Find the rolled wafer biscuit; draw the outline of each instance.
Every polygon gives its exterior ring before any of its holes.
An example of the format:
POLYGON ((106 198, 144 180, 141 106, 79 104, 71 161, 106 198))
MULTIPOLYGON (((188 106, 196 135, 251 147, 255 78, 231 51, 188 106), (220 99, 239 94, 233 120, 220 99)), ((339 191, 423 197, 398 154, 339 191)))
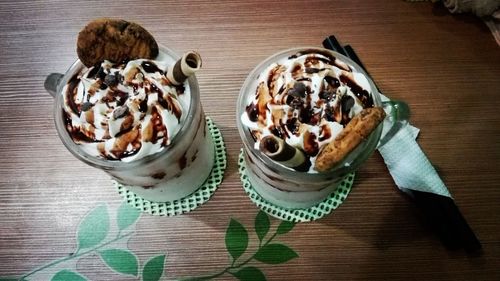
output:
POLYGON ((324 146, 322 150, 319 153, 315 161, 315 169, 320 172, 325 172, 331 169, 339 163, 358 145, 369 136, 371 132, 375 129, 384 118, 385 114, 384 110, 380 107, 373 107, 364 109, 350 121, 339 135, 331 142, 324 146))
POLYGON ((183 83, 189 76, 193 74, 201 68, 202 62, 200 55, 196 51, 191 51, 184 54, 181 59, 178 60, 174 65, 169 67, 167 71, 167 77, 173 85, 179 85, 183 83))
POLYGON ((287 167, 295 169, 301 171, 307 171, 310 165, 308 165, 304 154, 301 150, 286 143, 284 140, 273 135, 269 135, 261 139, 259 147, 260 151, 266 155, 273 160, 287 167))

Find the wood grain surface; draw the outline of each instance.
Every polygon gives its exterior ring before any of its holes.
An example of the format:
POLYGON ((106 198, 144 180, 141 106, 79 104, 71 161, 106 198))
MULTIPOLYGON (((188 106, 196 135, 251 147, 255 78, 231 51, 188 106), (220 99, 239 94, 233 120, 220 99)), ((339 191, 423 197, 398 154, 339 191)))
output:
MULTIPOLYGON (((89 20, 99 17, 118 17, 140 23, 153 34, 158 42, 180 52, 197 49, 203 58, 203 68, 198 75, 204 109, 222 131, 227 148, 228 165, 223 183, 210 201, 191 213, 174 217, 157 217, 143 214, 137 225, 137 234, 127 243, 143 264, 149 257, 166 252, 166 279, 202 275, 223 269, 230 261, 224 245, 224 234, 231 218, 235 218, 251 230, 258 209, 247 197, 239 181, 237 159, 241 143, 236 127, 235 106, 240 87, 246 76, 257 63, 279 50, 301 46, 320 46, 324 37, 332 34, 353 46, 383 92, 390 97, 406 101, 412 109, 412 123, 421 129, 419 143, 444 180, 462 212, 482 243, 482 255, 470 256, 461 251, 448 252, 426 225, 418 211, 396 187, 380 155, 376 152, 357 173, 354 187, 344 204, 327 217, 316 222, 300 224, 278 240, 295 249, 299 257, 281 265, 266 265, 254 262, 270 280, 500 280, 500 275, 500 87, 500 49, 481 20, 470 15, 451 15, 439 4, 398 1, 251 1, 70 1, 40 0, 36 1, 0 1, 0 276, 20 276, 42 265, 70 254, 75 250, 75 234, 81 217, 104 201, 114 211, 122 200, 105 174, 80 162, 69 153, 58 138, 53 119, 53 101, 43 88, 44 79, 50 72, 64 72, 76 59, 76 38, 79 31, 89 20)), ((115 273, 103 266, 98 257, 81 258, 75 267, 91 280, 136 280, 115 273)), ((235 280, 231 275, 224 275, 218 280, 235 280)))

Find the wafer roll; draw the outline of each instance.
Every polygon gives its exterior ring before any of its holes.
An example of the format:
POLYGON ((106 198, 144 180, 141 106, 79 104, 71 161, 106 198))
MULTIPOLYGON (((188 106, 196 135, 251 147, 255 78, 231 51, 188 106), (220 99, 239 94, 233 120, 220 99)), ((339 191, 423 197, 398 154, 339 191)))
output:
POLYGON ((183 83, 187 78, 201 68, 202 61, 200 56, 196 51, 191 51, 184 54, 181 59, 178 60, 174 65, 169 67, 167 71, 167 77, 171 82, 171 83, 175 85, 179 85, 183 83))
POLYGON ((273 135, 269 135, 261 139, 259 149, 267 156, 273 160, 287 167, 302 171, 308 169, 307 160, 304 154, 301 150, 286 143, 284 140, 273 135))

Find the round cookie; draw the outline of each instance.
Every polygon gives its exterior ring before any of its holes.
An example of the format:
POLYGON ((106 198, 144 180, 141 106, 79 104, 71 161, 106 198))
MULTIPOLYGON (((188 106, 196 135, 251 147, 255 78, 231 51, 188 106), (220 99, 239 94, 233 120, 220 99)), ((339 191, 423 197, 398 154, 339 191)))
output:
POLYGON ((104 60, 109 60, 115 62, 119 62, 126 59, 139 59, 137 58, 152 59, 158 55, 158 45, 154 38, 149 32, 139 25, 135 23, 117 19, 102 18, 94 20, 87 24, 79 34, 77 41, 77 54, 82 63, 88 67, 92 66, 104 60))

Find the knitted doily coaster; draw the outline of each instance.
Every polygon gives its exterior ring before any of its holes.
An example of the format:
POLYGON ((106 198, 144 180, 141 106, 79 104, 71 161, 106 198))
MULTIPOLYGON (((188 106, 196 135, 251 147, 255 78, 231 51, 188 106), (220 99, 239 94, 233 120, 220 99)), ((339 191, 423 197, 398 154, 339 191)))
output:
POLYGON ((329 214, 341 204, 346 198, 351 189, 354 179, 355 173, 353 172, 347 175, 333 192, 323 201, 311 207, 302 209, 286 209, 271 203, 267 201, 259 195, 253 187, 246 173, 246 169, 243 150, 240 150, 238 165, 239 167, 240 178, 243 184, 243 188, 250 198, 252 202, 265 212, 270 215, 283 220, 295 222, 307 222, 319 219, 329 214))
POLYGON ((136 208, 151 215, 168 216, 174 216, 192 211, 210 199, 222 181, 227 162, 226 157, 225 145, 220 131, 218 128, 208 116, 206 121, 215 146, 215 154, 214 165, 210 174, 206 181, 193 193, 181 199, 168 202, 154 202, 144 199, 126 188, 126 186, 114 181, 113 182, 117 189, 127 203, 136 208))

